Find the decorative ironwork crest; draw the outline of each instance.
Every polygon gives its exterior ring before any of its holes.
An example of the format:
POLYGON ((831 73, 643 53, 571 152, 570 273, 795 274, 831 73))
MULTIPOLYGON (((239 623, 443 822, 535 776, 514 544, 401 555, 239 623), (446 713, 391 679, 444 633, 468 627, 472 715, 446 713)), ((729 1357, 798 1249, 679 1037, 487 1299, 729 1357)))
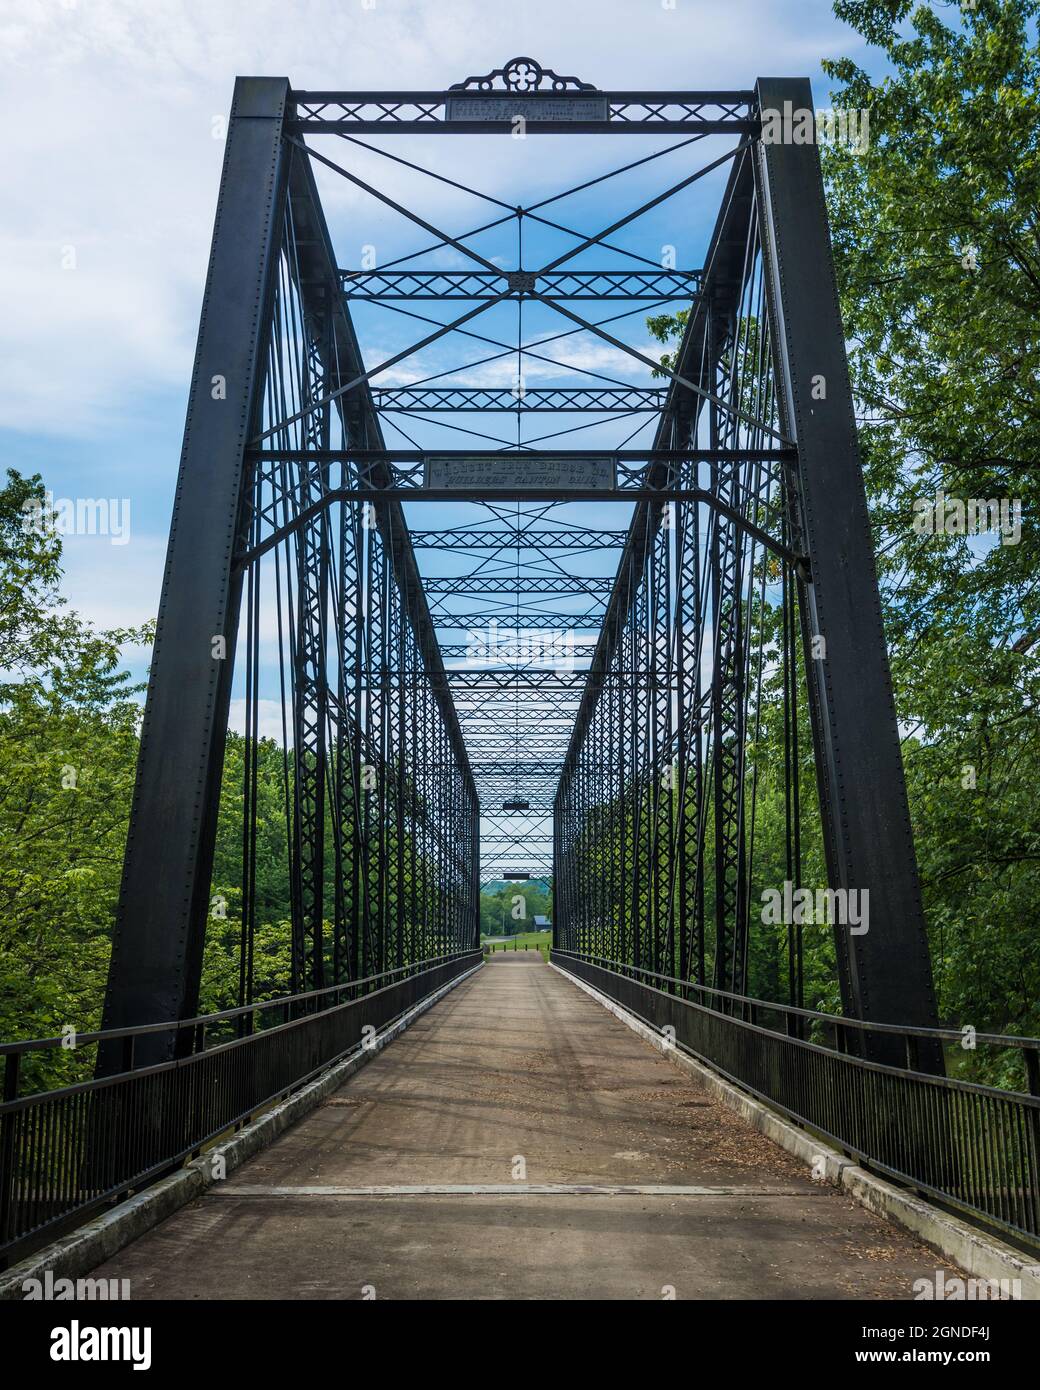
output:
POLYGON ((529 57, 520 56, 510 60, 501 68, 482 76, 470 76, 462 82, 452 85, 450 91, 473 90, 486 92, 496 90, 496 78, 499 88, 511 92, 525 94, 543 89, 558 92, 569 90, 593 92, 599 90, 592 84, 584 82, 573 76, 562 76, 549 69, 545 69, 536 61, 529 57))

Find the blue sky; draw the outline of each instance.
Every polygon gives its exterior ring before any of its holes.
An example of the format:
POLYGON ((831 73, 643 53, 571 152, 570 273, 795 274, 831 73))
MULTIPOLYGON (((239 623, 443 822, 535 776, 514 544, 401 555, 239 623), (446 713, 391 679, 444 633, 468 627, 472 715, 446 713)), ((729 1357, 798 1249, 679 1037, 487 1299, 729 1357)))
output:
MULTIPOLYGON (((298 0, 294 3, 217 0, 20 0, 0 12, 0 43, 7 62, 0 108, 17 137, 5 144, 4 188, 10 194, 0 231, 5 375, 0 380, 0 423, 6 466, 42 474, 54 497, 129 499, 130 541, 115 546, 107 535, 65 537, 65 594, 82 615, 104 627, 139 625, 156 613, 230 98, 236 74, 284 75, 300 90, 440 90, 522 54, 605 90, 750 89, 759 75, 808 76, 819 107, 831 104, 820 60, 845 55, 874 66, 858 37, 835 20, 828 0, 587 0, 490 3, 486 0, 298 0)), ((678 137, 542 136, 365 137, 370 144, 516 207, 532 205, 658 150, 661 158, 543 209, 544 215, 583 236, 596 233, 734 146, 717 136, 678 150, 678 137)), ((455 238, 501 214, 501 208, 343 140, 323 136, 310 144, 455 238)), ((380 268, 431 243, 430 234, 319 164, 314 168, 341 267, 358 268, 370 247, 380 268)), ((611 243, 660 264, 668 246, 679 270, 700 267, 729 165, 612 236, 611 243)), ((541 349, 554 362, 524 359, 527 386, 589 384, 573 368, 630 384, 651 384, 647 368, 590 333, 577 333, 541 349)), ((453 336, 405 360, 372 385, 407 385, 467 364, 441 384, 510 386, 517 358, 480 362, 496 349, 453 336)), ((537 269, 575 246, 575 236, 524 220, 522 259, 514 220, 467 243, 496 265, 537 269)), ((409 418, 400 422, 423 447, 490 449, 516 440, 516 417, 409 418), (456 431, 466 426, 496 435, 494 444, 456 431)), ((367 367, 383 362, 429 332, 429 327, 383 307, 355 305, 354 318, 367 367)), ((470 324, 474 331, 508 344, 567 331, 572 325, 547 306, 509 303, 470 324)), ((654 417, 602 421, 558 439, 558 447, 617 448, 643 422, 632 443, 650 443, 654 417)), ((261 641, 261 731, 280 738, 280 706, 262 692, 277 689, 277 645, 269 633, 261 641)), ((613 575, 618 551, 598 550, 565 561, 538 559, 540 574, 613 575)), ((484 509, 410 504, 410 525, 442 527, 487 520, 484 509)), ((538 819, 524 832, 525 854, 485 854, 490 863, 542 863, 549 850, 550 822, 538 819)), ((616 504, 564 508, 584 526, 624 528, 630 508, 616 504)), ((660 351, 645 329, 646 309, 610 328, 633 348, 656 359, 660 351)), ((588 423, 589 418, 533 414, 521 423, 523 440, 588 423)), ((475 557, 422 552, 424 574, 470 573, 475 557)), ((571 269, 631 268, 624 256, 596 247, 574 260, 571 269)), ((449 612, 524 611, 505 599, 446 600, 449 612)), ((473 266, 461 252, 447 246, 415 264, 440 269, 473 266)), ((577 615, 590 601, 566 596, 537 602, 537 609, 577 615)), ((415 306, 439 323, 458 315, 458 302, 415 306)), ((628 305, 574 305, 597 322, 628 305)), ((148 650, 127 647, 127 665, 143 677, 148 650)), ((543 736, 554 718, 535 705, 529 714, 543 736)), ((500 816, 496 828, 515 836, 525 822, 500 816)), ((490 566, 509 575, 509 551, 490 566)), ((388 443, 409 442, 388 424, 388 443)), ((241 719, 241 699, 233 698, 232 725, 241 719)))
MULTIPOLYGON (((828 104, 820 58, 849 53, 864 59, 859 38, 836 21, 826 0, 676 0, 672 10, 655 0, 580 0, 566 5, 530 0, 521 5, 452 0, 420 4, 391 0, 284 3, 195 0, 155 4, 117 0, 21 0, 0 10, 0 39, 5 55, 5 150, 2 276, 5 374, 0 384, 0 423, 6 466, 41 472, 56 496, 130 497, 132 528, 130 544, 114 547, 106 537, 69 537, 66 546, 66 594, 83 614, 103 625, 141 622, 156 610, 200 298, 223 148, 212 127, 227 108, 236 72, 287 74, 299 88, 439 88, 523 53, 604 88, 750 86, 758 73, 805 74, 813 79, 818 104, 828 104), (68 246, 75 249, 76 269, 61 268, 68 246)), ((563 188, 595 161, 597 171, 635 155, 634 142, 541 138, 526 145, 492 138, 438 142, 437 164, 494 195, 563 188)), ((384 261, 394 248, 413 249, 413 231, 324 171, 319 178, 343 263, 374 239, 384 261)), ((481 208, 429 185, 423 196, 423 213, 453 232, 477 224, 481 208)), ((583 227, 606 223, 613 214, 610 185, 567 211, 583 227)), ((679 264, 691 261, 706 231, 704 216, 681 229, 679 264)), ((395 343, 400 332, 360 320, 367 354, 395 343)), ((648 244, 677 237, 663 217, 640 232, 648 244)), ((417 139, 393 145, 405 158, 434 157, 429 144, 417 139)), ((383 168, 379 185, 394 195, 408 180, 383 168)), ((663 185, 656 171, 643 184, 654 192, 663 185)))

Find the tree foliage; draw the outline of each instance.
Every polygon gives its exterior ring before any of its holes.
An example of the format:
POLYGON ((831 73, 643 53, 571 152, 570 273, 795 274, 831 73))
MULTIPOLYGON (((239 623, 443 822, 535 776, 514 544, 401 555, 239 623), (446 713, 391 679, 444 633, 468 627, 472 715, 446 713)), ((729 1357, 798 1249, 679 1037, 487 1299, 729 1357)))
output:
MULTIPOLYGON (((871 144, 864 152, 838 144, 823 147, 830 219, 898 710, 904 735, 904 758, 942 1015, 999 1033, 1040 1033, 1040 825, 1035 788, 1040 780, 1040 537, 1034 523, 1040 503, 1040 49, 1037 39, 1038 0, 980 0, 971 8, 912 6, 908 0, 836 0, 835 11, 883 54, 884 76, 874 79, 848 58, 826 63, 835 108, 870 110, 871 144), (1018 544, 962 533, 923 535, 914 526, 914 506, 941 491, 949 498, 1021 502, 1023 521, 1018 544)), ((835 993, 818 967, 830 943, 807 941, 807 978, 832 1005, 835 993)), ((752 972, 763 990, 776 978, 775 954, 762 939, 753 945, 752 972)), ((686 320, 659 314, 647 322, 652 336, 673 350, 686 320)), ((768 736, 754 755, 768 765, 778 755, 768 736)), ((768 861, 774 837, 759 831, 756 852, 768 861)))
MULTIPOLYGON (((60 595, 61 541, 56 532, 36 523, 46 499, 40 477, 24 478, 11 470, 0 493, 0 839, 0 1036, 56 1035, 67 1026, 82 1032, 98 1027, 137 754, 138 690, 119 666, 124 642, 149 640, 147 631, 97 632, 66 607, 60 595)), ((59 1069, 71 1054, 52 1054, 48 1064, 59 1069)))
POLYGON ((824 151, 832 231, 860 428, 899 711, 907 732, 906 765, 942 1012, 977 1027, 1014 1032, 1040 1031, 1040 947, 1034 925, 1040 903, 1040 824, 1034 787, 1040 777, 1040 733, 1036 713, 1040 682, 1040 537, 1035 526, 1040 490, 1040 60, 1037 0, 978 0, 974 7, 934 9, 900 0, 837 0, 835 11, 885 54, 886 75, 874 81, 849 59, 827 63, 835 106, 870 109, 871 145, 864 154, 833 145, 824 151), (954 499, 1020 499, 1024 520, 1018 545, 958 534, 920 535, 912 527, 913 505, 941 490, 954 499))

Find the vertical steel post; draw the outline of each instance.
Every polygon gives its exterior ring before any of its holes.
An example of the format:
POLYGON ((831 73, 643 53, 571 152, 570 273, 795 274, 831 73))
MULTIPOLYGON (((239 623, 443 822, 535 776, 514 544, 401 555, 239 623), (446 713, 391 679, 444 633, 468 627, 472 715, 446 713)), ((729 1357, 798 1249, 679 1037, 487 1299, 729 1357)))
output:
MULTIPOLYGON (((189 400, 113 942, 103 1026, 114 1028, 191 1016, 197 1004, 241 594, 241 576, 231 566, 249 484, 245 451, 259 419, 259 402, 285 198, 287 157, 282 124, 290 86, 285 78, 239 78, 235 87, 189 400)), ((138 1065, 170 1056, 173 1035, 159 1034, 140 1039, 138 1065)), ((120 1057, 102 1048, 97 1065, 102 1073, 119 1069, 120 1057)))
MULTIPOLYGON (((831 887, 869 893, 869 930, 856 934, 836 928, 845 1012, 873 1021, 935 1027, 938 1019, 887 654, 818 153, 816 142, 794 143, 795 134, 806 129, 796 113, 814 111, 809 81, 768 78, 756 84, 761 112, 788 118, 765 124, 766 137, 757 146, 756 174, 782 427, 798 446, 794 542, 809 556, 811 582, 800 586, 807 639, 822 638, 826 648, 809 643, 807 663, 819 786, 831 887)), ((906 1064, 900 1040, 879 1036, 868 1042, 867 1055, 894 1065, 906 1064)), ((922 1045, 919 1064, 926 1070, 942 1070, 941 1049, 922 1045)))

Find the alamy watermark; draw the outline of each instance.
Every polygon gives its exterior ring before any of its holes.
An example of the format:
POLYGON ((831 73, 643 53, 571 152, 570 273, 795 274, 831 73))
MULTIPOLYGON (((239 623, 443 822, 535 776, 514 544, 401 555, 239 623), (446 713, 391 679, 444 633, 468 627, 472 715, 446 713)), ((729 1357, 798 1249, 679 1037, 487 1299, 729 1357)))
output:
POLYGON ((483 665, 518 664, 573 672, 575 665, 575 640, 573 630, 563 632, 499 627, 497 620, 491 620, 486 630, 470 630, 467 636, 466 655, 467 661, 483 665))
POLYGON ((945 1270, 937 1269, 932 1279, 920 1278, 913 1282, 914 1297, 915 1301, 1016 1301, 1022 1298, 1021 1279, 972 1278, 948 1277, 945 1270))
POLYGON ((869 928, 869 889, 795 888, 792 881, 785 881, 781 889, 764 889, 761 896, 762 902, 761 920, 764 925, 784 924, 789 925, 814 924, 847 926, 851 935, 865 935, 869 928))
POLYGON ((50 490, 42 498, 32 498, 23 504, 23 524, 25 529, 41 535, 48 534, 85 536, 90 535, 108 536, 112 545, 124 545, 130 540, 130 498, 55 498, 50 490))
POLYGON ((761 115, 762 127, 761 138, 763 145, 782 144, 802 145, 827 143, 847 146, 857 153, 864 153, 869 147, 869 109, 827 109, 796 108, 790 100, 784 102, 782 110, 774 108, 763 108, 761 115))
POLYGON ((1022 517, 1022 500, 1017 498, 963 499, 949 496, 940 488, 933 498, 918 498, 913 502, 913 530, 920 535, 950 535, 973 536, 985 534, 999 534, 1001 545, 1018 545, 1021 539, 1022 517))
POLYGON ((73 1319, 68 1327, 57 1327, 51 1331, 50 1359, 54 1361, 77 1362, 130 1362, 134 1371, 151 1369, 151 1327, 92 1327, 73 1319))
POLYGON ((76 1279, 62 1276, 55 1277, 53 1270, 45 1269, 42 1278, 31 1277, 23 1281, 21 1285, 25 1301, 124 1301, 130 1299, 130 1283, 129 1279, 80 1277, 76 1279))

